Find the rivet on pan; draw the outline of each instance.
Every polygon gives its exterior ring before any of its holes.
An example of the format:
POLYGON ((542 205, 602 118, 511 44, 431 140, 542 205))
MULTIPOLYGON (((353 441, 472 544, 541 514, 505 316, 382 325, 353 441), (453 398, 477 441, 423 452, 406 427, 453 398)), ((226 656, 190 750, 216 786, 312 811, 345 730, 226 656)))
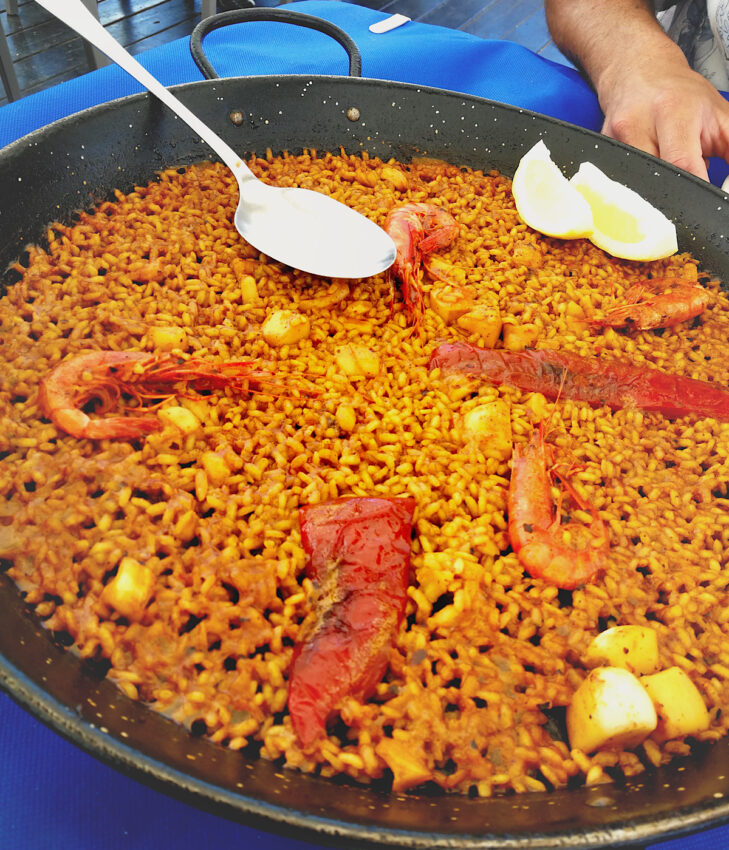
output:
POLYGON ((360 110, 355 107, 350 107, 347 111, 346 116, 351 121, 358 121, 360 118, 360 110))
POLYGON ((230 112, 229 117, 231 121, 234 125, 239 126, 243 123, 244 119, 244 113, 240 110, 237 109, 230 112))

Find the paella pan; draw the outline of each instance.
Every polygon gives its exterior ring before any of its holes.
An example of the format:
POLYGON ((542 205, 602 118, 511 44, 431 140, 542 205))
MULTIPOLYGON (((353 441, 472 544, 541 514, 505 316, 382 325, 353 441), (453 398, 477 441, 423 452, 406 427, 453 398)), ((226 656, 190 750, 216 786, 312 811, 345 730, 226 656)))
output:
MULTIPOLYGON (((469 128, 469 133, 461 157, 454 151, 454 139, 436 139, 430 130, 430 120, 434 114, 443 114, 447 104, 452 103, 453 96, 434 91, 416 92, 404 87, 388 85, 384 86, 389 103, 397 103, 399 112, 405 112, 407 126, 415 139, 428 139, 427 144, 415 142, 403 142, 400 131, 387 131, 383 128, 373 127, 372 119, 368 119, 365 131, 367 144, 372 147, 370 155, 388 159, 392 156, 400 162, 408 162, 417 154, 452 161, 457 156, 459 166, 478 166, 475 152, 487 148, 494 152, 491 164, 505 175, 513 173, 515 163, 527 147, 527 143, 514 134, 514 120, 519 124, 525 121, 528 127, 539 127, 539 131, 548 136, 552 150, 561 161, 579 161, 583 158, 590 158, 609 170, 612 156, 628 156, 628 152, 587 134, 576 143, 574 130, 539 117, 493 104, 489 104, 462 98, 457 101, 457 112, 462 113, 466 109, 475 109, 482 110, 474 120, 474 126, 469 128), (478 126, 489 121, 496 126, 489 128, 488 145, 478 126), (423 115, 422 105, 423 94, 427 96, 431 116, 423 115), (501 136, 496 128, 506 120, 513 123, 501 136), (420 121, 420 137, 418 134, 420 121), (413 101, 408 100, 412 95, 413 101)), ((679 239, 686 239, 691 233, 692 245, 692 252, 701 257, 702 267, 713 270, 721 270, 722 241, 716 233, 708 233, 700 228, 701 210, 705 208, 706 190, 681 175, 680 190, 676 190, 676 195, 680 197, 681 203, 671 199, 671 184, 667 177, 661 181, 662 196, 655 200, 672 214, 680 205, 682 216, 677 216, 679 227, 679 239), (697 196, 692 208, 692 192, 697 196), (695 237, 699 234, 698 243, 695 237)), ((478 834, 481 830, 476 824, 476 820, 483 818, 483 809, 478 808, 481 801, 460 800, 458 804, 459 820, 457 827, 453 827, 451 803, 440 799, 437 806, 433 806, 428 803, 428 808, 436 813, 437 826, 420 836, 417 828, 404 839, 409 842, 428 841, 428 846, 432 846, 435 834, 443 828, 446 812, 451 826, 445 829, 446 834, 455 828, 462 841, 471 841, 474 846, 489 846, 482 842, 490 840, 478 834), (463 838, 463 834, 474 837, 463 838), (475 819, 469 821, 469 816, 475 819)), ((189 773, 187 762, 204 761, 209 750, 207 742, 195 740, 192 751, 187 749, 187 745, 191 743, 179 731, 164 744, 166 754, 179 766, 178 758, 184 751, 186 760, 181 763, 186 769, 181 771, 163 768, 162 774, 166 781, 181 782, 180 787, 186 787, 195 795, 205 796, 210 790, 206 781, 203 786, 192 787, 187 777, 189 773)), ((105 741, 101 754, 109 756, 108 744, 110 739, 106 736, 111 732, 113 759, 120 760, 120 755, 113 743, 115 733, 125 740, 129 734, 129 728, 121 729, 113 720, 113 716, 105 715, 103 695, 109 682, 94 685, 95 691, 91 697, 87 694, 81 699, 77 693, 69 704, 82 706, 90 700, 94 705, 97 714, 102 714, 105 732, 100 735, 93 731, 85 730, 95 741, 97 737, 105 741)), ((375 99, 383 93, 383 84, 364 83, 356 88, 356 97, 360 114, 367 116, 382 112, 382 101, 375 99)), ((387 804, 387 818, 395 817, 397 840, 401 839, 399 832, 403 825, 407 828, 408 811, 412 812, 411 826, 421 817, 415 814, 417 804, 410 797, 403 799, 396 797, 393 802, 387 804), (398 820, 404 816, 406 820, 398 820)), ((269 808, 268 802, 260 807, 258 801, 252 804, 246 793, 229 796, 218 788, 213 791, 213 800, 224 808, 236 809, 236 800, 243 799, 248 813, 269 816, 279 807, 269 808)), ((307 131, 308 135, 306 139, 302 139, 301 148, 315 147, 321 150, 338 147, 337 143, 328 135, 331 130, 323 116, 317 115, 315 132, 307 131)), ((152 747, 152 759, 156 766, 159 742, 164 740, 155 724, 164 720, 156 717, 148 718, 141 707, 133 703, 129 711, 125 702, 123 715, 120 722, 124 724, 137 717, 136 712, 141 709, 145 718, 143 723, 135 724, 135 729, 143 725, 148 729, 154 729, 155 742, 148 742, 152 747)), ((302 80, 282 81, 276 80, 276 89, 281 95, 278 106, 288 118, 290 114, 287 105, 287 84, 292 86, 290 94, 292 109, 302 95, 302 80)), ((235 786, 241 782, 239 758, 228 761, 229 753, 215 751, 216 777, 222 774, 232 778, 232 772, 236 775, 235 786)), ((510 812, 503 822, 508 822, 510 830, 514 828, 514 801, 507 798, 504 800, 496 799, 487 801, 494 806, 490 811, 490 826, 493 828, 495 813, 503 805, 503 812, 510 812)), ((392 837, 380 831, 377 819, 370 815, 365 814, 363 819, 365 824, 364 832, 356 837, 369 837, 375 840, 390 840, 392 837)), ((550 796, 550 802, 544 801, 544 813, 549 816, 545 819, 542 812, 536 815, 540 823, 561 824, 556 829, 561 829, 564 812, 555 818, 553 814, 554 804, 562 792, 555 792, 556 796, 550 796)), ((353 790, 347 786, 341 791, 342 797, 349 804, 356 800, 355 806, 359 809, 372 806, 372 800, 367 804, 367 792, 360 789, 353 790)), ((35 689, 32 682, 21 676, 16 681, 16 694, 28 704, 35 704, 35 689)), ((691 770, 700 765, 704 777, 707 764, 721 750, 717 748, 708 748, 705 757, 700 750, 692 758, 688 766, 680 765, 685 769, 691 770)), ((256 761, 255 766, 246 773, 247 780, 261 768, 265 777, 261 791, 264 800, 270 799, 268 795, 272 788, 271 777, 277 775, 265 772, 269 769, 256 761)), ((144 116, 138 121, 139 111, 148 107, 143 101, 137 100, 129 104, 135 117, 129 122, 145 127, 142 133, 146 136, 149 131, 149 122, 144 116)), ((45 665, 59 671, 60 681, 67 683, 79 679, 78 675, 69 677, 68 672, 62 673, 65 663, 74 664, 73 658, 68 654, 64 654, 59 657, 58 665, 45 665)), ((634 786, 628 781, 627 788, 619 789, 614 793, 625 793, 625 797, 618 800, 612 799, 606 809, 622 807, 621 815, 625 820, 627 800, 635 797, 629 792, 634 786)), ((327 786, 325 780, 314 777, 306 777, 311 783, 302 787, 317 789, 305 793, 310 801, 321 793, 318 788, 327 786)), ((97 114, 88 116, 92 124, 79 129, 79 133, 90 131, 89 135, 94 136, 93 120, 98 120, 100 127, 109 115, 104 115, 104 110, 100 110, 97 114)), ((647 194, 652 191, 655 199, 655 181, 648 179, 648 175, 644 172, 644 185, 640 186, 640 175, 632 185, 638 184, 640 189, 647 194)), ((33 223, 20 221, 17 233, 23 235, 16 241, 28 241, 33 223)), ((170 152, 179 145, 181 140, 172 136, 176 144, 167 150, 170 157, 165 164, 175 164, 180 161, 180 151, 170 152)), ((259 142, 263 149, 270 147, 276 149, 275 139, 265 129, 259 142)), ((696 783, 691 782, 688 792, 683 784, 684 791, 679 791, 675 786, 671 805, 675 805, 675 793, 693 795, 702 790, 696 783)), ((307 80, 303 91, 315 97, 323 97, 317 88, 317 81, 307 80)), ((573 841, 591 841, 589 834, 575 832, 575 824, 570 824, 569 831, 573 841)), ((265 98, 264 89, 257 90, 253 89, 246 93, 252 102, 260 103, 265 98)), ((99 186, 100 194, 118 187, 117 183, 104 184, 103 180, 95 178, 94 186, 99 186)), ((541 804, 530 799, 526 819, 531 821, 541 804)), ((335 813, 333 825, 323 829, 331 828, 335 834, 347 834, 347 826, 340 826, 335 813)), ((69 717, 61 713, 52 719, 68 732, 69 717)), ((64 141, 74 143, 74 127, 67 125, 63 127, 64 141)), ((358 135, 358 128, 354 127, 352 143, 355 149, 363 146, 366 140, 358 135)), ((587 789, 576 789, 576 791, 570 790, 568 799, 573 801, 581 794, 592 794, 595 800, 594 792, 587 789)), ((663 177, 671 172, 659 164, 651 164, 653 176, 657 173, 663 177)), ((321 82, 331 97, 336 87, 336 81, 327 80, 321 82)), ((334 112, 342 118, 341 100, 345 99, 344 93, 337 95, 334 112)), ((43 691, 55 689, 51 678, 44 671, 43 691)), ((43 634, 24 612, 21 612, 22 622, 32 623, 33 635, 43 634)), ((283 813, 282 822, 297 822, 298 814, 283 813)), ((298 787, 298 779, 286 776, 286 788, 298 787)), ((140 173, 131 176, 130 185, 140 183, 144 175, 140 173)), ((145 773, 150 763, 143 757, 137 764, 145 773)), ((225 91, 226 82, 214 84, 216 93, 225 91)), ((23 152, 17 149, 10 152, 19 154, 21 162, 24 154, 30 156, 27 146, 23 152)), ((192 152, 193 159, 204 160, 204 152, 192 152)), ((712 806, 720 806, 721 798, 712 796, 712 806)), ((47 711, 47 707, 42 707, 44 697, 40 699, 40 713, 47 711)), ((130 144, 129 140, 120 143, 119 151, 130 144)), ((131 139, 131 145, 138 147, 141 140, 131 139)), ((26 181, 31 180, 31 173, 22 172, 26 181)), ((46 644, 42 644, 42 652, 46 654, 50 651, 46 644)), ((694 798, 685 806, 688 812, 695 799, 702 798, 694 798)), ((46 222, 58 217, 58 213, 45 218, 46 222)), ((160 130, 160 139, 164 138, 167 127, 160 130)), ((111 704, 115 704, 119 696, 115 694, 111 699, 111 704)), ((598 821, 604 814, 598 805, 598 821)), ((34 663, 29 665, 28 670, 39 669, 34 663)), ((350 820, 349 814, 341 819, 345 824, 350 820)), ((291 122, 287 120, 287 132, 291 132, 291 122)), ((157 153, 155 159, 164 158, 164 154, 157 153)), ((271 793, 277 796, 282 793, 280 789, 271 793)), ((20 645, 25 646, 27 642, 25 636, 20 645)), ((544 839, 529 837, 532 842, 544 839)), ((22 605, 17 603, 15 607, 22 610, 22 605)), ((16 168, 19 160, 14 160, 13 164, 16 168)), ((253 795, 254 801, 258 792, 257 788, 253 795)), ((268 81, 260 81, 260 85, 265 85, 268 81)), ((246 81, 255 85, 258 81, 246 81)), ((626 815, 630 820, 635 815, 626 815)), ((28 190, 28 182, 23 188, 28 190)), ((112 177, 118 178, 118 174, 113 174, 112 177)), ((458 136, 462 135, 460 126, 458 136)), ((438 135, 442 136, 444 131, 440 131, 438 135)), ((639 783, 644 787, 642 778, 639 783)), ((122 120, 128 120, 126 114, 122 120)), ((16 656, 10 655, 11 661, 16 656)), ((120 761, 125 761, 123 754, 120 761)), ((160 146, 154 145, 158 151, 160 146)), ((720 789, 714 793, 722 793, 720 789)), ((575 804, 569 803, 570 808, 575 804)), ((626 823, 623 819, 621 826, 626 823)), ((195 87, 190 89, 194 93, 195 87)), ((292 792, 286 790, 287 795, 292 792)), ((592 818, 589 814, 588 821, 592 818)), ((164 118, 160 116, 163 123, 164 118)))

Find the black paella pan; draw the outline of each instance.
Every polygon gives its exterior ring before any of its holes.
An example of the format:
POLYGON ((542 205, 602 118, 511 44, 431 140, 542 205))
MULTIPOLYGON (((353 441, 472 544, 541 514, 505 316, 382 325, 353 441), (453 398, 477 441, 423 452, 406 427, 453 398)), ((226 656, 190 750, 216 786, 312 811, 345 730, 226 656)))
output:
MULTIPOLYGON (((13 583, 0 574, 0 685, 19 703, 78 746, 135 778, 215 813, 267 829, 322 843, 420 848, 589 847, 641 844, 729 821, 729 739, 698 749, 692 757, 620 784, 484 800, 445 796, 399 795, 298 774, 188 736, 187 731, 129 699, 53 641, 27 609, 13 583)), ((690 250, 710 270, 729 280, 729 202, 722 192, 655 159, 571 125, 502 104, 436 89, 368 79, 307 76, 216 79, 177 87, 176 94, 241 153, 303 149, 362 151, 406 161, 415 155, 442 158, 461 165, 513 173, 522 154, 543 137, 556 161, 570 170, 586 158, 646 196, 676 222, 680 248, 690 250)), ((0 151, 0 267, 5 269, 30 242, 41 240, 48 221, 69 219, 77 208, 151 178, 161 168, 205 160, 210 152, 155 100, 142 94, 89 109, 32 134, 0 151)))

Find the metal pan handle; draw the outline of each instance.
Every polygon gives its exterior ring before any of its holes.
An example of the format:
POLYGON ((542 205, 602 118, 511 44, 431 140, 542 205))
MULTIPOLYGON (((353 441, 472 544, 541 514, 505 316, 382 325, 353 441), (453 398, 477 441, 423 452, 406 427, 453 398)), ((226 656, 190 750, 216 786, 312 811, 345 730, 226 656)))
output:
POLYGON ((204 52, 202 42, 205 35, 214 30, 230 24, 252 21, 271 21, 288 23, 316 30, 330 36, 342 45, 347 52, 349 59, 349 75, 355 77, 361 76, 361 54, 356 44, 344 30, 324 19, 303 13, 277 8, 250 8, 230 11, 207 17, 197 24, 190 37, 190 50, 195 63, 207 79, 220 79, 204 52))

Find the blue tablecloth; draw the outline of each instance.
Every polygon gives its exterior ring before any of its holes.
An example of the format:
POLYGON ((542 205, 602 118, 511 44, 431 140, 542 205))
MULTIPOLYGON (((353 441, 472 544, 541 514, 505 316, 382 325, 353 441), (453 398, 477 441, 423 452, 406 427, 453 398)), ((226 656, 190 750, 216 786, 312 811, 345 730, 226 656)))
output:
MULTIPOLYGON (((278 837, 207 814, 129 779, 74 747, 0 694, 0 849, 5 850, 141 850, 172 847, 176 850, 257 846, 279 850, 315 850, 311 843, 278 837)), ((593 91, 573 69, 544 59, 515 44, 480 39, 461 32, 412 23, 384 35, 373 35, 367 28, 385 14, 332 0, 306 0, 287 6, 328 19, 351 34, 363 54, 363 76, 429 85, 486 97, 540 112, 599 131, 603 119, 593 91)), ((211 33, 205 40, 206 51, 221 76, 300 73, 345 74, 348 66, 342 47, 318 33, 282 25, 257 23, 238 25, 211 33)), ((140 91, 139 85, 114 65, 0 108, 0 147, 57 119, 99 103, 140 91)), ((141 55, 138 59, 166 85, 203 79, 189 54, 188 39, 182 39, 141 55)), ((729 846, 729 826, 659 844, 660 850, 718 850, 729 846)), ((720 184, 729 170, 725 164, 713 164, 712 181, 720 184)))

